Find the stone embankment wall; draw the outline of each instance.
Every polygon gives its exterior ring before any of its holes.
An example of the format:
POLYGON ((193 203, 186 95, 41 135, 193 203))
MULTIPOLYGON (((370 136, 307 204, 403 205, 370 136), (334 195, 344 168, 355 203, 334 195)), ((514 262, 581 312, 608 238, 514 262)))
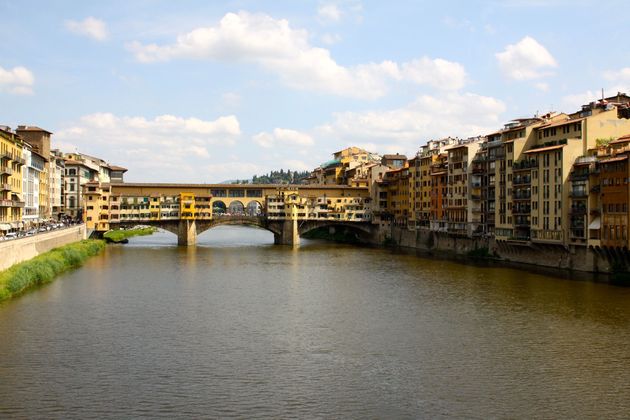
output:
POLYGON ((498 242, 491 238, 473 238, 449 236, 445 233, 425 230, 413 230, 393 226, 381 229, 375 237, 379 244, 388 243, 405 248, 409 248, 432 253, 440 252, 446 255, 461 256, 467 256, 471 251, 487 249, 490 256, 499 261, 516 264, 534 265, 539 267, 586 272, 603 273, 609 273, 614 263, 618 257, 595 252, 583 246, 571 246, 567 247, 555 245, 498 242))
POLYGON ((60 246, 86 239, 86 232, 85 225, 80 225, 38 234, 33 236, 16 239, 8 241, 0 242, 0 271, 4 270, 17 263, 23 261, 30 259, 40 254, 60 246))

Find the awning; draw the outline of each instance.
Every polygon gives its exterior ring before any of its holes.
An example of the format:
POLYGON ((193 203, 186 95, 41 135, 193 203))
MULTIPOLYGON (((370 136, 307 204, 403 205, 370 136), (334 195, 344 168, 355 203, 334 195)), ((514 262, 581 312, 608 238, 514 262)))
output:
POLYGON ((3 223, 5 224, 0 224, 0 230, 5 231, 9 230, 11 229, 11 225, 9 224, 3 223))
POLYGON ((588 227, 589 231, 591 229, 597 230, 601 228, 601 222, 600 217, 596 217, 589 225, 588 227))

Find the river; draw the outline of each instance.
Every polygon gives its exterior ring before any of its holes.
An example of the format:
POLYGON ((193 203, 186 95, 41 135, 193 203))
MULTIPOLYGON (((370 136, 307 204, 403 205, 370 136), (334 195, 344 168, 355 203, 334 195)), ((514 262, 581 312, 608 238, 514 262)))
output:
POLYGON ((219 227, 200 235, 197 247, 177 247, 175 235, 163 232, 133 239, 126 245, 116 245, 51 284, 0 305, 0 418, 288 418, 627 418, 630 414, 630 288, 550 277, 506 268, 486 268, 375 249, 304 240, 298 249, 273 245, 273 234, 253 228, 219 227))

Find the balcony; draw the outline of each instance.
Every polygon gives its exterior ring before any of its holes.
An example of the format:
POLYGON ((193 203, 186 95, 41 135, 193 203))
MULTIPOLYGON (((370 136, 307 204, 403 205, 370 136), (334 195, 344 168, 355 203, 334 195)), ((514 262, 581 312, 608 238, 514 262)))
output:
POLYGON ((0 167, 0 174, 6 174, 11 175, 14 173, 13 169, 7 166, 4 166, 0 167))
POLYGON ((539 165, 535 159, 531 159, 529 160, 517 161, 513 162, 513 166, 512 167, 513 171, 524 170, 534 168, 535 168, 539 165))
POLYGON ((1 185, 0 183, 0 191, 11 191, 12 189, 10 185, 11 184, 6 183, 2 183, 1 185))
POLYGON ((530 200, 531 198, 531 192, 527 191, 516 191, 513 196, 513 200, 530 200))
POLYGON ((0 199, 0 207, 12 207, 12 201, 10 200, 6 200, 0 199))
POLYGON ((4 152, 0 153, 0 161, 5 160, 9 161, 13 159, 13 156, 8 152, 4 152))
POLYGON ((512 211, 513 215, 530 215, 531 213, 531 207, 529 206, 516 206, 518 207, 514 207, 512 211))
POLYGON ((581 198, 588 197, 588 192, 580 189, 581 190, 573 190, 569 191, 569 196, 573 198, 581 198))
POLYGON ((13 159, 17 164, 22 165, 22 166, 26 164, 26 160, 20 157, 13 157, 13 159))
POLYGON ((22 208, 25 207, 25 202, 23 201, 13 200, 12 202, 12 206, 14 207, 18 207, 22 208))
POLYGON ((589 177, 589 172, 587 171, 582 171, 578 172, 575 172, 570 175, 569 179, 572 181, 583 181, 588 179, 589 177))
POLYGON ((513 179, 513 184, 516 185, 521 185, 530 184, 531 182, 531 177, 529 176, 515 176, 513 179))
POLYGON ((587 210, 586 206, 578 206, 572 205, 570 209, 570 214, 578 215, 582 215, 586 214, 587 210))
POLYGON ((517 227, 528 227, 531 225, 529 217, 516 217, 514 221, 514 226, 517 227))

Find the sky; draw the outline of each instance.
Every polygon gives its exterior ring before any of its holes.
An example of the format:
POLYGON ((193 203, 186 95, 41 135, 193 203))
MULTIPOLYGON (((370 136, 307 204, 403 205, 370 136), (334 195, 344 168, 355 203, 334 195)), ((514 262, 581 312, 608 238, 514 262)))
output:
POLYGON ((89 154, 129 169, 125 180, 139 182, 218 182, 261 175, 273 169, 310 170, 330 159, 332 153, 354 144, 376 153, 404 153, 411 158, 427 140, 449 136, 465 138, 494 132, 512 119, 549 111, 574 112, 582 104, 619 91, 630 93, 630 3, 626 0, 581 1, 525 0, 454 1, 282 0, 187 1, 137 0, 89 2, 81 1, 0 1, 0 126, 35 125, 53 132, 53 147, 89 154))

